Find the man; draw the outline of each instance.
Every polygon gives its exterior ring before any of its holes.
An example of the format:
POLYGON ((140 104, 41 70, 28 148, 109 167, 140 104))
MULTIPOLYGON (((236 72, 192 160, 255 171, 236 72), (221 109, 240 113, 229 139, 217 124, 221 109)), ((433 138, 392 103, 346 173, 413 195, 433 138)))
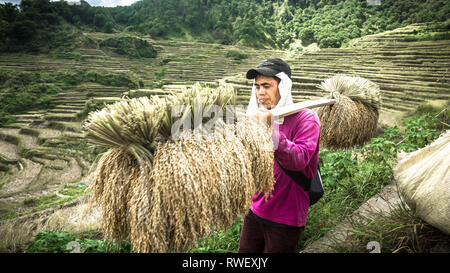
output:
POLYGON ((307 192, 287 175, 280 166, 287 170, 301 171, 309 180, 315 174, 318 162, 320 127, 319 119, 313 111, 308 109, 303 110, 298 113, 279 119, 274 119, 269 110, 291 104, 293 103, 291 92, 292 85, 291 76, 291 70, 288 64, 279 58, 270 58, 265 60, 254 69, 250 69, 246 75, 248 79, 254 79, 251 98, 247 109, 247 113, 262 122, 262 126, 268 126, 272 128, 273 132, 272 136, 276 149, 274 153, 274 168, 273 172, 275 180, 274 189, 271 196, 266 201, 264 193, 258 193, 253 196, 251 209, 245 217, 241 232, 238 253, 278 253, 295 252, 299 238, 305 227, 309 204, 309 196, 307 192))

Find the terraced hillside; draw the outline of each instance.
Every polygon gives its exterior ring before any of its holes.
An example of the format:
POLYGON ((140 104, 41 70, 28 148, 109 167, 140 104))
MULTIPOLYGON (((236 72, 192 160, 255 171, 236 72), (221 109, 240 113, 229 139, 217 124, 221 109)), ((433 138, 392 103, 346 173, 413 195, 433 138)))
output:
MULTIPOLYGON (((422 24, 416 24, 386 32, 352 40, 346 48, 329 48, 288 59, 293 72, 293 97, 295 102, 327 96, 316 86, 324 80, 338 73, 360 76, 371 80, 379 85, 382 93, 383 100, 382 111, 386 112, 411 110, 427 100, 450 99, 450 83, 449 79, 450 57, 450 40, 424 41, 411 41, 411 37, 424 30, 431 30, 435 33, 448 35, 449 29, 436 28, 433 24, 426 23, 422 24)), ((247 104, 250 94, 252 81, 245 79, 244 73, 248 68, 241 65, 242 71, 237 70, 234 76, 226 77, 226 81, 233 84, 238 94, 238 103, 247 104)), ((167 90, 172 90, 178 87, 171 85, 167 85, 160 89, 148 90, 150 89, 132 90, 138 93, 142 91, 146 93, 160 94, 167 90)), ((171 70, 170 77, 175 78, 177 72, 171 70)), ((262 57, 275 56, 283 57, 283 54, 273 54, 262 57)), ((209 70, 200 70, 203 74, 209 70)), ((178 88, 184 88, 181 84, 178 88)))
MULTIPOLYGON (((348 48, 330 49, 323 49, 318 52, 302 55, 290 61, 293 72, 293 94, 294 100, 299 101, 320 97, 324 95, 315 85, 337 73, 360 76, 371 80, 379 85, 382 93, 383 103, 382 109, 401 111, 410 110, 427 100, 434 99, 450 99, 450 83, 449 79, 450 57, 450 40, 408 42, 408 38, 419 30, 430 26, 427 24, 417 24, 379 34, 367 36, 350 42, 348 48)), ((251 83, 242 78, 228 80, 239 88, 243 103, 249 98, 250 88, 251 83)), ((439 32, 448 33, 449 29, 435 29, 439 32)))
MULTIPOLYGON (((244 78, 244 73, 268 56, 286 58, 288 52, 264 50, 212 44, 155 40, 144 37, 154 45, 159 55, 154 59, 132 59, 98 49, 81 48, 76 51, 83 57, 76 59, 64 59, 43 55, 8 54, 0 56, 0 69, 16 69, 22 71, 57 72, 82 70, 131 75, 139 88, 133 88, 88 82, 77 85, 58 85, 61 91, 51 99, 55 105, 52 109, 32 111, 16 116, 16 122, 0 129, 0 226, 17 217, 31 217, 35 214, 77 199, 81 196, 89 183, 89 174, 96 156, 102 149, 95 150, 87 145, 80 130, 82 113, 87 102, 108 102, 119 100, 122 95, 165 94, 169 90, 179 90, 198 81, 215 85, 222 79, 234 85, 238 94, 238 103, 247 104, 250 95, 251 81, 244 78), (238 61, 225 56, 229 50, 237 50, 248 55, 247 59, 238 61)), ((335 49, 323 49, 318 52, 298 56, 288 60, 293 70, 293 94, 295 102, 325 96, 315 85, 337 73, 362 76, 380 85, 383 97, 383 111, 389 113, 410 110, 427 99, 450 99, 448 72, 450 65, 450 40, 426 41, 409 41, 405 38, 428 26, 418 24, 388 32, 369 36, 352 41, 347 48, 335 49)), ((100 33, 86 33, 92 37, 100 39, 115 35, 100 33)), ((439 30, 436 32, 448 32, 448 28, 439 30)))

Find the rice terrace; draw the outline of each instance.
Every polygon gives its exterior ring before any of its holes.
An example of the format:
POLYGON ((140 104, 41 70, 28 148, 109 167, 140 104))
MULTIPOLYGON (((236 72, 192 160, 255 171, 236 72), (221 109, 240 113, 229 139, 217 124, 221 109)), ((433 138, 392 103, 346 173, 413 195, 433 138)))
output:
MULTIPOLYGON (((254 192, 270 193, 273 189, 274 153, 266 148, 272 144, 271 132, 244 117, 230 124, 226 120, 239 117, 251 99, 253 80, 246 78, 246 72, 268 58, 281 58, 290 65, 293 103, 327 99, 336 100, 335 104, 313 108, 321 122, 319 165, 325 194, 317 203, 309 207, 307 222, 296 251, 302 253, 368 253, 374 241, 381 253, 425 253, 450 252, 450 162, 450 108, 450 3, 446 1, 324 1, 259 1, 141 0, 127 6, 107 7, 92 6, 87 2, 24 0, 0 2, 0 253, 60 253, 73 251, 67 244, 77 242, 79 252, 144 252, 237 253, 244 216, 250 207, 254 192), (224 114, 214 125, 221 129, 199 139, 182 134, 176 139, 171 129, 183 122, 195 122, 197 103, 202 111, 217 109, 224 114), (179 105, 188 105, 174 117, 179 105), (228 137, 216 139, 222 130, 228 137)), ((200 117, 200 131, 212 120, 200 117)))

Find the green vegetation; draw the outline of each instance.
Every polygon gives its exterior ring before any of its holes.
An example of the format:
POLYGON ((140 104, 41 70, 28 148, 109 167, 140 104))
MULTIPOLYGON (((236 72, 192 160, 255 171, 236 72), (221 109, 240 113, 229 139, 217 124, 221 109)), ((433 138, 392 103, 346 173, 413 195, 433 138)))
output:
POLYGON ((365 0, 348 0, 344 1, 328 0, 296 1, 281 0, 275 1, 266 0, 256 1, 247 0, 243 1, 231 1, 171 0, 167 1, 149 0, 143 0, 129 7, 119 7, 111 10, 112 17, 119 19, 117 23, 144 34, 149 34, 156 37, 192 37, 206 41, 213 39, 226 44, 240 44, 258 47, 269 47, 286 48, 297 39, 301 39, 305 45, 315 42, 321 47, 338 47, 343 43, 353 38, 392 29, 416 22, 445 21, 450 8, 448 1, 404 1, 386 0, 379 6, 369 6, 365 0))
POLYGON ((51 98, 60 91, 59 87, 42 79, 38 73, 24 72, 20 72, 12 70, 6 70, 0 69, 0 99, 0 127, 13 122, 16 120, 9 115, 21 113, 29 110, 36 109, 46 109, 52 107, 51 98))
POLYGON ((147 58, 152 58, 156 57, 156 51, 153 47, 148 41, 132 37, 111 37, 113 38, 108 38, 100 42, 100 48, 106 48, 110 49, 116 53, 122 55, 126 55, 131 57, 140 58, 140 57, 147 58))
POLYGON ((0 51, 13 52, 21 51, 34 52, 47 52, 58 47, 69 48, 79 45, 86 45, 86 42, 82 36, 81 31, 76 29, 61 16, 65 12, 58 6, 62 3, 68 4, 65 2, 52 3, 48 0, 22 0, 19 6, 10 3, 0 4, 0 51))
POLYGON ((238 62, 239 63, 242 61, 240 60, 247 59, 248 57, 248 55, 240 52, 236 50, 229 50, 228 52, 227 50, 226 57, 229 58, 230 58, 238 62))
POLYGON ((1 108, 6 112, 11 113, 16 113, 25 109, 42 108, 48 108, 52 106, 50 100, 51 96, 57 94, 59 90, 55 85, 42 83, 36 84, 30 84, 22 86, 15 86, 4 90, 4 94, 2 96, 1 108))
POLYGON ((27 253, 69 253, 74 251, 77 252, 76 247, 70 247, 70 242, 75 242, 75 245, 80 246, 79 253, 131 253, 131 246, 125 242, 118 243, 113 240, 108 240, 104 241, 85 238, 78 238, 67 232, 43 231, 36 235, 34 242, 24 251, 27 253))
POLYGON ((15 118, 10 115, 23 113, 35 109, 48 109, 53 107, 52 98, 61 91, 60 86, 73 86, 88 82, 98 83, 107 86, 122 86, 130 88, 138 88, 140 79, 131 74, 113 73, 107 73, 94 70, 76 70, 72 72, 30 72, 4 69, 0 69, 0 127, 15 122, 15 118))
POLYGON ((198 253, 212 253, 210 252, 219 253, 225 253, 236 252, 238 248, 240 235, 241 230, 243 222, 243 217, 238 217, 235 221, 231 227, 226 230, 215 230, 210 237, 203 238, 197 242, 197 245, 189 252, 198 253))
POLYGON ((35 198, 33 197, 26 198, 21 202, 17 203, 13 203, 3 208, 0 212, 0 220, 10 219, 51 208, 54 208, 58 206, 74 200, 79 197, 86 193, 87 186, 78 182, 61 186, 58 190, 58 194, 54 193, 46 194, 35 198))
MULTIPOLYGON (((300 0, 216 1, 185 0, 142 0, 128 7, 105 8, 93 7, 82 1, 81 5, 69 5, 65 2, 50 2, 46 0, 24 0, 20 5, 21 9, 11 4, 0 4, 0 52, 19 52, 48 53, 51 58, 68 60, 78 67, 90 65, 86 58, 97 58, 105 63, 105 68, 118 69, 109 66, 109 60, 97 49, 134 58, 153 57, 156 52, 149 42, 131 36, 151 35, 153 39, 160 38, 201 41, 295 50, 295 56, 309 48, 316 49, 316 43, 322 47, 339 47, 350 39, 418 22, 440 21, 432 27, 422 26, 415 31, 391 36, 400 41, 429 41, 449 39, 450 21, 446 20, 449 13, 450 2, 441 0, 431 1, 410 0, 406 1, 385 0, 381 6, 368 6, 366 0, 300 0), (91 31, 111 33, 122 31, 127 35, 116 38, 100 33, 91 34, 93 38, 83 33, 91 31)), ((47 168, 64 171, 64 163, 69 164, 73 157, 81 168, 84 177, 89 166, 85 163, 94 163, 107 148, 91 147, 78 133, 78 125, 51 118, 60 115, 65 118, 73 113, 77 121, 85 118, 89 112, 100 109, 113 98, 97 98, 98 85, 87 91, 89 83, 130 88, 143 88, 143 82, 136 74, 150 76, 145 83, 151 88, 160 88, 178 75, 180 81, 190 78, 188 69, 174 69, 177 65, 196 64, 198 60, 211 60, 210 54, 205 52, 178 55, 179 43, 161 41, 162 49, 170 46, 173 51, 167 51, 165 57, 155 62, 159 67, 148 66, 145 73, 111 73, 105 71, 73 69, 68 72, 30 72, 0 69, 0 127, 16 122, 15 116, 33 110, 53 108, 53 98, 75 98, 74 106, 51 111, 45 115, 48 127, 73 133, 54 137, 39 137, 40 129, 24 128, 24 122, 10 126, 20 129, 17 136, 10 128, 0 133, 0 139, 16 146, 16 152, 22 159, 0 158, 0 175, 16 172, 26 166, 23 159, 28 159, 47 168), (37 144, 47 149, 25 147, 24 134, 37 138, 37 144), (90 98, 81 113, 79 106, 85 98, 90 98)), ((322 236, 392 180, 392 170, 397 150, 413 151, 430 143, 449 127, 450 121, 449 103, 420 105, 416 112, 408 114, 401 127, 385 128, 366 146, 349 150, 320 150, 320 161, 327 195, 310 210, 307 227, 300 241, 300 249, 322 236)), ((389 219, 375 215, 367 225, 353 225, 356 235, 335 249, 340 252, 365 251, 365 244, 371 240, 382 241, 383 252, 400 251, 412 252, 425 250, 439 236, 424 223, 413 217, 413 212, 400 207, 389 219), (407 243, 397 246, 394 240, 401 238, 407 243)), ((86 186, 74 181, 59 188, 57 193, 27 198, 20 202, 6 204, 0 208, 0 221, 59 206, 83 196, 86 186)), ((64 252, 67 243, 64 238, 79 240, 82 252, 111 252, 108 241, 81 239, 76 236, 49 231, 39 239, 45 243, 33 245, 28 252, 64 252), (64 237, 61 242, 54 237, 64 237)), ((233 252, 237 250, 243 217, 239 217, 228 230, 216 230, 212 235, 197 242, 190 252, 233 252)), ((255 56, 217 44, 215 56, 226 57, 231 64, 255 56)), ((435 86, 444 89, 448 83, 446 72, 437 72, 434 77, 419 95, 426 97, 427 86, 435 86)), ((150 91, 130 93, 137 95, 151 95, 150 91)), ((420 43, 418 49, 408 54, 421 55, 420 43)), ((339 68, 330 69, 326 72, 339 72, 339 68)), ((123 88, 115 88, 115 97, 123 88)), ((387 50, 386 56, 397 52, 387 50)), ((358 71, 360 66, 350 66, 358 71)), ((426 59, 418 56, 418 61, 426 59)), ((435 93, 430 90, 430 98, 435 93)))
POLYGON ((446 40, 450 39, 450 32, 441 32, 437 33, 428 33, 417 35, 413 35, 407 36, 403 39, 408 42, 417 41, 431 41, 442 40, 446 40))
POLYGON ((99 110, 105 107, 106 105, 106 103, 102 102, 96 102, 92 100, 88 100, 85 104, 83 110, 77 114, 77 118, 78 118, 81 120, 85 119, 88 115, 91 112, 99 110))
POLYGON ((349 235, 345 240, 338 240, 333 243, 329 252, 338 253, 368 253, 366 247, 368 242, 375 241, 380 243, 380 253, 429 253, 433 250, 435 252, 448 252, 450 237, 419 218, 404 203, 399 203, 388 216, 380 213, 365 217, 362 219, 352 221, 350 230, 353 234, 349 235), (448 247, 445 249, 438 249, 441 247, 448 247))
POLYGON ((339 222, 385 186, 393 179, 393 167, 395 163, 397 152, 401 150, 410 152, 426 146, 439 136, 448 126, 450 116, 442 114, 436 117, 436 113, 426 113, 419 116, 415 115, 411 118, 405 119, 404 123, 406 127, 402 133, 398 127, 386 128, 381 135, 374 137, 370 143, 361 148, 350 151, 331 151, 322 149, 319 156, 326 196, 310 209, 307 226, 301 240, 301 245, 304 246, 324 235, 339 222))
POLYGON ((85 82, 89 82, 98 83, 107 86, 123 86, 131 88, 137 88, 137 82, 133 79, 131 75, 118 73, 107 73, 94 70, 76 70, 73 72, 65 72, 47 73, 43 74, 48 76, 50 80, 57 82, 61 82, 67 86, 72 86, 81 84, 85 82))
POLYGON ((85 58, 85 56, 84 56, 78 52, 60 52, 62 53, 57 53, 53 56, 57 59, 61 59, 78 60, 76 61, 84 60, 85 58))
MULTIPOLYGON (((218 42, 226 44, 239 44, 256 47, 277 48, 289 49, 289 45, 300 39, 305 46, 311 43, 316 43, 321 47, 339 47, 351 39, 400 27, 413 23, 436 21, 446 21, 450 11, 450 2, 443 0, 430 1, 410 0, 405 1, 383 0, 380 5, 368 5, 366 0, 303 0, 299 1, 289 0, 226 0, 145 0, 139 1, 130 6, 110 8, 92 7, 82 0, 80 5, 69 5, 66 1, 51 2, 47 0, 22 0, 19 6, 8 3, 0 5, 0 51, 13 51, 24 50, 32 52, 47 52, 53 48, 70 46, 70 44, 82 44, 89 47, 95 44, 82 34, 80 30, 101 31, 107 33, 118 31, 125 31, 158 37, 209 42, 218 42)), ((426 39, 441 39, 449 34, 435 34, 426 39)))
POLYGON ((18 6, 10 3, 0 4, 0 52, 18 52, 23 51, 35 53, 48 53, 56 51, 56 57, 80 60, 82 56, 78 53, 72 53, 73 50, 80 47, 95 48, 99 46, 111 48, 116 52, 134 57, 147 57, 152 58, 156 56, 156 52, 148 42, 137 38, 125 37, 107 39, 103 41, 97 41, 83 34, 83 30, 98 31, 113 33, 116 25, 108 9, 100 7, 91 7, 87 2, 81 1, 81 5, 70 5, 65 1, 51 2, 47 0, 22 0, 18 6))
POLYGON ((154 82, 148 87, 152 88, 160 88, 166 83, 163 79, 165 75, 167 70, 165 66, 164 68, 164 64, 161 69, 158 71, 156 71, 154 72, 155 78, 154 82))
POLYGON ((57 138, 57 141, 49 142, 44 139, 41 144, 44 147, 52 147, 60 149, 68 149, 75 150, 81 153, 83 158, 89 162, 94 162, 98 159, 98 155, 107 151, 107 149, 103 147, 94 146, 87 143, 84 139, 80 138, 74 138, 66 135, 62 135, 57 138))
POLYGON ((428 41, 445 40, 450 39, 450 20, 447 20, 447 21, 434 24, 430 26, 426 27, 424 27, 418 30, 414 30, 413 35, 409 35, 404 37, 404 41, 410 42, 417 41, 428 41))

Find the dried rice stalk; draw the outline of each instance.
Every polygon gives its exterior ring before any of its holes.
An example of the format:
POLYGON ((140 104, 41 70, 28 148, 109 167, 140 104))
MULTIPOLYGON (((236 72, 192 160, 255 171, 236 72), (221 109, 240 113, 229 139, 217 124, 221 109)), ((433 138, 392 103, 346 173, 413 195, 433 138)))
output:
POLYGON ((378 110, 366 105, 359 101, 354 101, 345 96, 341 95, 339 102, 331 106, 329 106, 318 108, 317 114, 321 122, 321 132, 320 139, 322 147, 344 148, 348 148, 354 145, 361 145, 370 140, 377 128, 378 116, 378 110))
POLYGON ((340 74, 324 81, 319 87, 324 90, 330 92, 330 97, 339 100, 335 105, 317 108, 317 113, 321 123, 321 132, 320 139, 322 147, 335 148, 348 148, 357 145, 361 145, 370 140, 376 130, 379 116, 378 112, 381 102, 379 89, 377 85, 370 81, 359 77, 350 77, 340 74))
POLYGON ((139 240, 145 244, 138 244, 136 250, 140 252, 155 252, 184 251, 200 238, 208 234, 215 228, 227 228, 232 224, 236 217, 249 209, 252 195, 262 191, 270 191, 273 185, 273 151, 257 152, 258 156, 263 155, 257 159, 253 158, 252 151, 248 151, 243 143, 236 137, 221 141, 214 137, 204 138, 201 142, 187 136, 177 141, 168 141, 160 146, 156 152, 152 174, 151 199, 152 209, 150 219, 149 233, 153 236, 151 241, 139 240), (254 177, 254 165, 262 164, 259 176, 265 176, 262 180, 254 177))
POLYGON ((123 148, 135 156, 141 165, 146 162, 152 162, 153 153, 156 148, 157 144, 156 140, 159 133, 159 127, 164 113, 161 109, 165 106, 165 101, 157 97, 150 99, 146 97, 141 97, 129 100, 117 102, 102 109, 89 114, 88 118, 83 125, 83 129, 87 132, 86 136, 90 143, 101 146, 111 148, 123 148))
POLYGON ((378 85, 369 80, 359 77, 353 77, 342 74, 337 74, 331 78, 327 79, 317 86, 319 88, 325 91, 330 93, 330 98, 339 99, 339 95, 344 95, 355 101, 360 101, 378 110, 381 106, 381 95, 380 90, 378 85))
POLYGON ((130 216, 129 205, 131 198, 131 194, 130 187, 140 179, 141 170, 135 157, 123 149, 111 149, 104 154, 100 160, 91 186, 93 190, 93 195, 90 201, 90 207, 94 202, 99 205, 102 211, 102 226, 105 237, 111 238, 115 238, 119 240, 127 240, 131 230, 130 225, 130 216))
MULTIPOLYGON (((86 132, 87 139, 93 144, 109 148, 116 148, 121 147, 126 148, 138 158, 141 162, 150 161, 156 147, 158 141, 165 140, 171 136, 171 129, 176 117, 172 118, 171 113, 175 106, 185 105, 189 106, 184 112, 191 111, 192 125, 195 110, 206 110, 213 105, 218 105, 224 112, 227 105, 236 103, 236 96, 233 87, 229 84, 221 83, 217 89, 202 87, 198 82, 191 88, 186 90, 180 94, 173 93, 164 98, 156 96, 149 97, 142 97, 125 100, 109 105, 102 109, 91 113, 83 124, 83 128, 86 132), (200 108, 194 108, 197 103, 200 108)), ((204 123, 209 119, 205 118, 202 123, 204 123)))

